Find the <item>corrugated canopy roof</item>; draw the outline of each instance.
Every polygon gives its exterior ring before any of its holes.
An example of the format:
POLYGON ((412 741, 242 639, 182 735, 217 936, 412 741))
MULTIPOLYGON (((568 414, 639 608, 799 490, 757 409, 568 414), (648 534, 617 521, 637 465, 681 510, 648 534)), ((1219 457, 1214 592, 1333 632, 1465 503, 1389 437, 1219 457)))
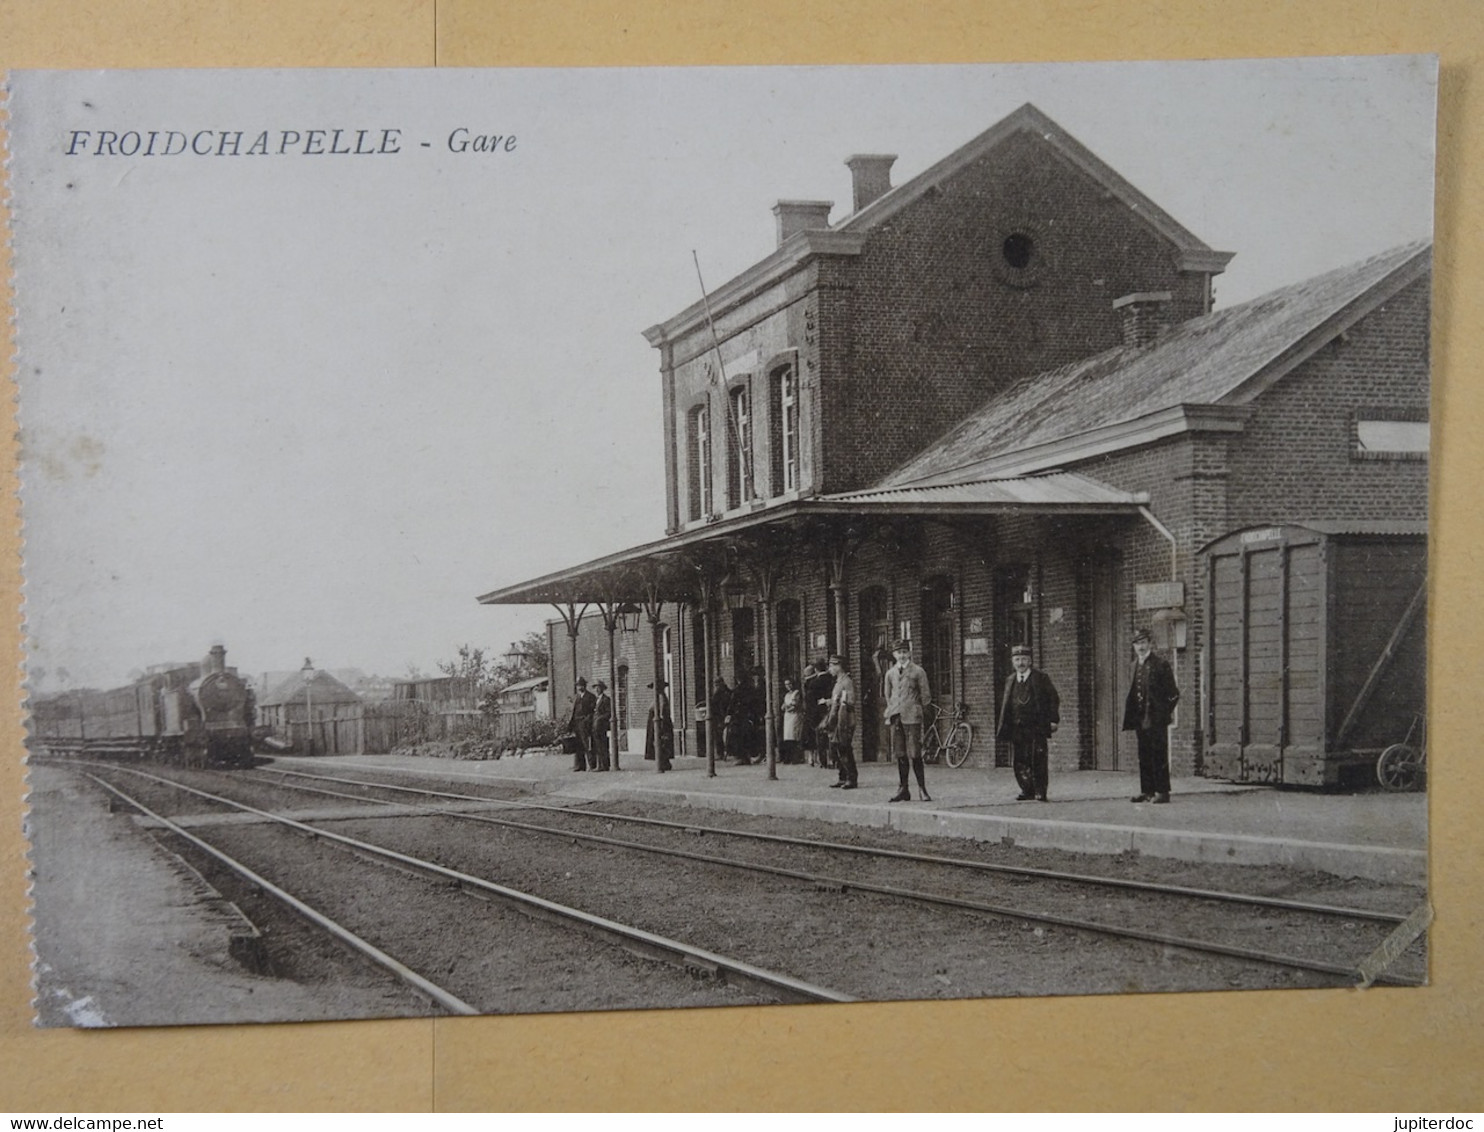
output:
POLYGON ((956 481, 992 472, 994 462, 1016 452, 1056 442, 1187 405, 1241 405, 1265 376, 1281 375, 1391 293, 1422 274, 1430 264, 1430 243, 1419 242, 1384 252, 1369 259, 1269 293, 1254 300, 1181 323, 1152 347, 1121 347, 1025 379, 992 399, 960 425, 883 480, 881 487, 956 481))
POLYGON ((678 534, 487 593, 478 599, 482 604, 518 604, 604 600, 643 600, 645 579, 656 585, 663 600, 690 600, 694 595, 698 565, 721 554, 728 545, 745 542, 771 546, 772 552, 809 546, 813 538, 831 530, 850 530, 865 520, 890 521, 904 517, 984 516, 1013 513, 1076 515, 1135 513, 1147 500, 1143 494, 1123 491, 1080 474, 1057 473, 1026 477, 987 478, 905 489, 872 489, 789 501, 678 534))

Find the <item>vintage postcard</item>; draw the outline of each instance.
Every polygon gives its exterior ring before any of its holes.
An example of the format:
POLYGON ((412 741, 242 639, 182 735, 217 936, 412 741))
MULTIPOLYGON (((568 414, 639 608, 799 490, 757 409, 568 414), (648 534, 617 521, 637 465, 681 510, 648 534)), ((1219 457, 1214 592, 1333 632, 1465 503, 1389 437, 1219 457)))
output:
POLYGON ((7 78, 24 534, 35 1018, 41 1025, 97 1027, 882 1000, 1426 984, 1427 978, 1426 643, 1435 57, 1385 56, 1178 63, 572 70, 15 72, 7 78))

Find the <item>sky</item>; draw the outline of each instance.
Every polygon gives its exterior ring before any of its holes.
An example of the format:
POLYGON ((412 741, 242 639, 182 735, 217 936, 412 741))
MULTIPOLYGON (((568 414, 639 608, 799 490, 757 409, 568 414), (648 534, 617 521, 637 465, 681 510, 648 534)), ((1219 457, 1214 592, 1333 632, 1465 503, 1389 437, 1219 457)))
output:
POLYGON ((658 356, 641 334, 700 298, 693 251, 712 290, 777 246, 771 206, 779 199, 834 200, 833 222, 849 214, 851 154, 896 153, 893 184, 901 184, 1030 100, 1210 246, 1237 255, 1215 286, 1222 307, 1432 233, 1436 69, 1432 56, 1075 65, 518 70, 13 72, 9 84, 29 667, 35 687, 114 686, 149 664, 198 658, 219 641, 242 671, 351 666, 390 677, 432 668, 467 642, 497 652, 553 614, 548 607, 480 607, 478 594, 661 536, 665 521, 658 356), (109 154, 105 130, 165 147, 173 130, 209 153, 109 154), (340 128, 342 148, 377 148, 388 129, 398 153, 313 154, 309 130, 340 128), (216 155, 220 135, 242 130, 241 151, 267 130, 268 154, 216 155), (452 151, 450 137, 500 136, 496 152, 452 151))

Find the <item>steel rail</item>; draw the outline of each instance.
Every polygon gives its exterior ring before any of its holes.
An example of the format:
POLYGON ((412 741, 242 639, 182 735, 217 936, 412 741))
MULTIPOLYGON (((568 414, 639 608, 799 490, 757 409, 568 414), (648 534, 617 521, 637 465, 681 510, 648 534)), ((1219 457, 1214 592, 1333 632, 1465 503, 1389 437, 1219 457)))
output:
POLYGON ((681 960, 764 988, 789 1002, 855 1002, 857 998, 651 932, 599 916, 410 855, 333 832, 165 778, 130 768, 121 767, 117 769, 256 815, 318 838, 322 838, 494 895, 526 910, 568 924, 575 924, 618 939, 648 955, 681 960))
POLYGON ((160 825, 193 844, 251 883, 257 886, 317 926, 327 931, 358 952, 384 968, 410 987, 455 1014, 474 1015, 480 1013, 476 1008, 416 972, 369 942, 262 876, 244 864, 151 809, 143 803, 98 776, 84 772, 87 777, 160 825))
POLYGON ((699 824, 510 800, 286 770, 259 769, 258 773, 298 777, 421 795, 505 805, 512 808, 548 812, 694 832, 821 849, 852 854, 942 865, 979 871, 1238 904, 1341 918, 1400 924, 1407 918, 1402 914, 1239 893, 990 862, 939 855, 802 838, 699 824))
MULTIPOLYGON (((773 865, 743 861, 593 834, 576 832, 481 814, 429 808, 426 815, 453 818, 572 840, 756 872, 809 883, 817 887, 869 893, 1024 921, 1061 927, 1293 969, 1304 970, 1358 981, 1365 978, 1358 966, 1332 963, 1134 928, 1120 927, 1097 922, 911 889, 814 874, 773 865)), ((1422 981, 1399 975, 1380 975, 1373 982, 1409 986, 1425 985, 1422 981)), ((313 787, 291 786, 291 788, 348 797, 313 787)), ((395 805, 382 799, 382 805, 395 805)))

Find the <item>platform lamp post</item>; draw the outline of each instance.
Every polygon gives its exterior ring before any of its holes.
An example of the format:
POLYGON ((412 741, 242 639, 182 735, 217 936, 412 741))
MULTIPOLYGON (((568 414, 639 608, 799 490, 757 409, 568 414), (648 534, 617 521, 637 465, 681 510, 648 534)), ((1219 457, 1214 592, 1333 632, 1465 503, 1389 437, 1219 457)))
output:
POLYGON ((609 664, 609 687, 611 710, 609 743, 612 771, 619 771, 619 742, 618 691, 615 634, 620 627, 626 633, 637 633, 641 611, 638 606, 628 602, 621 603, 609 601, 596 603, 608 638, 609 664))
POLYGON ((700 703, 706 707, 706 752, 709 778, 716 778, 716 762, 719 744, 719 728, 722 721, 712 718, 710 705, 715 677, 714 657, 716 622, 714 607, 718 581, 703 563, 696 567, 699 575, 699 596, 702 619, 703 651, 703 686, 700 691, 700 703))
MULTIPOLYGON (((742 584, 733 580, 736 571, 732 571, 724 578, 721 585, 723 603, 728 615, 726 621, 727 627, 733 635, 733 649, 732 662, 734 689, 740 671, 746 671, 735 652, 736 612, 748 609, 746 589, 742 584)), ((747 673, 750 679, 751 673, 747 673)))
POLYGON ((589 606, 585 602, 580 609, 572 601, 564 604, 552 603, 561 617, 566 627, 570 643, 572 670, 571 688, 574 699, 576 694, 576 682, 579 677, 578 662, 578 640, 581 622, 589 606))
POLYGON ((316 673, 310 657, 306 657, 304 664, 300 670, 304 681, 306 694, 306 753, 311 757, 314 753, 312 707, 312 683, 316 673))

